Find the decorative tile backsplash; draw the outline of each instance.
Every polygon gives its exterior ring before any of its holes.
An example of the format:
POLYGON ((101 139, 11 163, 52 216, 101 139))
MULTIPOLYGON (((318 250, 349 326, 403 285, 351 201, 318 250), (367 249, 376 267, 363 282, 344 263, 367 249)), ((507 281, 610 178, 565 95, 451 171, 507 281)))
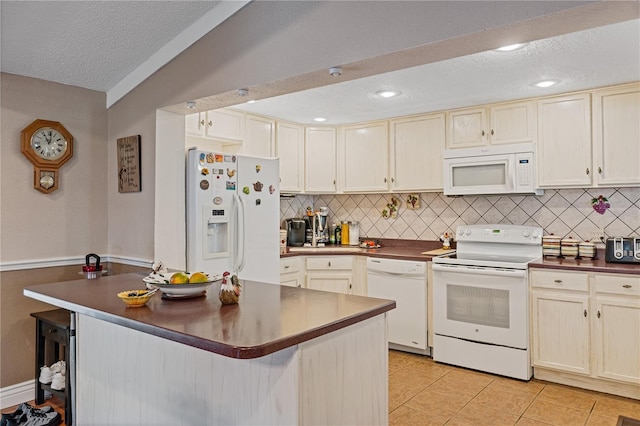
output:
POLYGON ((413 210, 407 208, 407 194, 298 195, 294 198, 282 198, 280 204, 281 220, 292 217, 302 217, 307 206, 317 209, 323 205, 329 208, 329 223, 338 223, 343 220, 359 221, 361 237, 400 239, 435 240, 444 232, 455 232, 456 226, 467 224, 498 223, 539 226, 543 228, 544 233, 584 240, 593 240, 595 236, 604 233, 605 237, 616 236, 640 236, 640 188, 612 188, 592 189, 577 189, 546 190, 543 196, 528 195, 447 197, 440 193, 419 193, 419 207, 413 210), (382 212, 391 201, 393 196, 400 201, 396 218, 383 218, 382 212), (604 209, 604 198, 609 207, 604 209))

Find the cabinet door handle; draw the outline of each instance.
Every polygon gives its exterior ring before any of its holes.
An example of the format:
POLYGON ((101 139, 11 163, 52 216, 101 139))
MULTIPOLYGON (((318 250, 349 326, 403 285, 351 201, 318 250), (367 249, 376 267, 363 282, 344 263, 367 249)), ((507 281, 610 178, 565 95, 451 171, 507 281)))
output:
POLYGON ((590 173, 590 172, 589 168, 586 168, 586 174, 589 175, 590 173))
POLYGON ((598 167, 598 173, 601 174, 602 174, 602 168, 600 167, 598 167))
POLYGON ((632 287, 631 285, 627 284, 623 285, 622 286, 622 287, 628 289, 632 287))
POLYGON ((584 316, 586 319, 587 315, 587 311, 585 308, 584 312, 584 316))
POLYGON ((290 268, 290 265, 285 265, 284 268, 286 269, 290 268))
POLYGON ((213 127, 213 123, 210 119, 208 122, 209 127, 213 127))
POLYGON ((554 280, 554 283, 557 285, 562 285, 562 283, 563 281, 559 279, 555 279, 557 280, 554 280))
POLYGON ((597 312, 597 318, 600 318, 601 316, 601 314, 599 310, 597 312))
POLYGON ((48 333, 56 333, 57 331, 58 330, 54 328, 52 329, 47 330, 50 332, 48 333))
POLYGON ((392 176, 391 181, 393 184, 395 181, 395 180, 392 176))
POLYGON ((201 120, 200 123, 201 126, 204 126, 205 124, 205 120, 201 120))
POLYGON ((331 263, 329 260, 328 265, 328 267, 331 267, 331 263))
POLYGON ((387 179, 385 176, 384 181, 384 183, 387 183, 387 179))
POLYGON ((483 136, 485 136, 485 132, 483 129, 481 132, 481 136, 485 137, 483 136))
POLYGON ((490 135, 491 134, 493 137, 494 133, 494 129, 491 129, 490 135))

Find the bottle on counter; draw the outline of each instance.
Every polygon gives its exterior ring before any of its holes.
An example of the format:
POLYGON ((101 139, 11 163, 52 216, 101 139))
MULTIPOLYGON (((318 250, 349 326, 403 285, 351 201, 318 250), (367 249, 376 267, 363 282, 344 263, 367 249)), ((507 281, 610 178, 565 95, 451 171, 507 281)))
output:
POLYGON ((356 221, 349 223, 349 245, 355 246, 359 245, 359 223, 356 221))
POLYGON ((342 239, 341 230, 341 226, 339 225, 337 225, 334 231, 335 237, 335 244, 341 244, 341 237, 342 239))
POLYGON ((341 244, 344 245, 349 245, 349 222, 345 221, 342 221, 341 228, 341 244))
POLYGON ((329 243, 332 244, 336 244, 337 239, 336 238, 336 224, 334 223, 332 224, 331 225, 329 231, 329 243))

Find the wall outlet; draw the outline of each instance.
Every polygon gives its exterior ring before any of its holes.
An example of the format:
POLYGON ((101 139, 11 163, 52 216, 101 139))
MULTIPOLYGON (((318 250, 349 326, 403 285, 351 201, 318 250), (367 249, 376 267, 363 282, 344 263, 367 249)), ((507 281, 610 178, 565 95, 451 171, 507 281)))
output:
POLYGON ((599 229, 597 230, 593 230, 590 235, 590 241, 596 243, 600 243, 604 244, 606 240, 604 229, 599 229))

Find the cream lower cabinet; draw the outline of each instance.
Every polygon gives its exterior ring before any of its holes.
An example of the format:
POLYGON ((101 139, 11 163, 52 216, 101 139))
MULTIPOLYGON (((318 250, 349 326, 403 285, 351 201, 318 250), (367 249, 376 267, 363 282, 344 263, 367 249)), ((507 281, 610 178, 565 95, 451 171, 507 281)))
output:
POLYGON ((576 373, 585 374, 590 374, 589 337, 589 287, 587 274, 576 274, 559 272, 535 271, 532 275, 532 334, 533 338, 532 347, 532 361, 534 367, 538 366, 576 373))
POLYGON ((353 277, 353 256, 314 256, 306 258, 306 288, 325 291, 347 294, 352 294, 353 287, 352 283, 353 277))
POLYGON ((289 286, 301 288, 304 287, 304 258, 298 257, 280 258, 280 285, 289 286))
POLYGON ((534 378, 640 399, 640 276, 531 269, 530 273, 531 291, 531 343, 534 378))
MULTIPOLYGON (((596 375, 605 378, 640 385, 640 277, 624 275, 610 275, 598 274, 593 277, 595 295, 594 342, 594 349, 596 357, 596 375)), ((637 397, 640 398, 640 389, 637 397)))

